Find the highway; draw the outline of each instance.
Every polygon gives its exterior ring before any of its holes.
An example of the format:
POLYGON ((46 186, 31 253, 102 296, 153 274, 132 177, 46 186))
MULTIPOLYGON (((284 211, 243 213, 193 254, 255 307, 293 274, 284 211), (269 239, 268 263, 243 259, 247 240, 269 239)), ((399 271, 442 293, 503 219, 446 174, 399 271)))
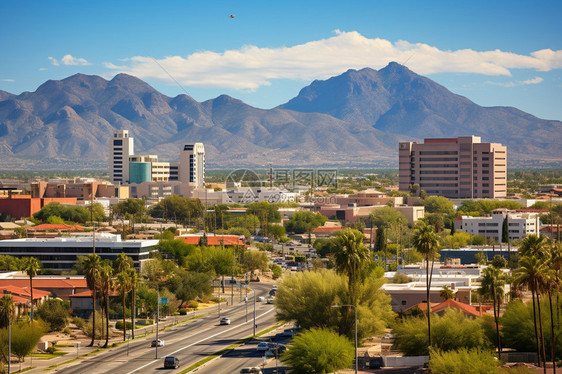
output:
MULTIPOLYGON (((155 339, 155 334, 130 343, 129 348, 124 344, 100 354, 79 361, 74 365, 61 368, 56 373, 72 374, 85 373, 92 374, 103 373, 122 374, 145 373, 161 373, 165 356, 173 355, 180 359, 180 368, 172 370, 166 370, 167 373, 179 373, 187 367, 245 337, 251 336, 253 332, 253 294, 248 294, 248 310, 247 323, 245 314, 246 308, 244 302, 237 304, 230 308, 221 310, 221 317, 227 317, 231 319, 231 325, 219 325, 219 318, 217 313, 192 321, 184 325, 175 327, 159 333, 159 338, 165 341, 165 347, 158 347, 158 358, 156 358, 156 349, 150 347, 151 341, 155 339)), ((258 301, 256 305, 256 333, 276 323, 273 305, 258 301)), ((270 284, 253 283, 251 287, 255 290, 257 296, 266 296, 271 288, 270 284)), ((230 372, 220 370, 219 372, 230 372)))

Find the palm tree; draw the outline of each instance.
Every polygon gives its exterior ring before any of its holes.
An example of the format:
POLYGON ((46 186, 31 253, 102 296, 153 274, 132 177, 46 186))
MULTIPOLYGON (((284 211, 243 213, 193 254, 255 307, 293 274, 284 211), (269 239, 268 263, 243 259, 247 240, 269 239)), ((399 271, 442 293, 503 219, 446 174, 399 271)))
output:
POLYGON ((31 303, 30 318, 33 323, 33 311, 34 307, 33 292, 33 277, 37 276, 37 272, 41 267, 41 263, 37 258, 33 257, 27 257, 24 263, 23 269, 29 277, 30 281, 30 291, 31 303))
POLYGON ((15 309, 15 305, 12 296, 8 294, 4 294, 0 299, 0 328, 7 328, 11 321, 14 317, 15 309))
POLYGON ((481 282, 481 286, 479 290, 480 295, 487 298, 491 298, 493 303, 494 319, 496 327, 496 335, 498 347, 498 359, 501 360, 501 353, 502 349, 499 331, 499 319, 500 307, 503 301, 504 296, 505 278, 501 270, 492 266, 490 266, 483 270, 483 276, 481 282))
POLYGON ((91 343, 87 346, 93 346, 95 342, 95 335, 96 331, 95 327, 96 317, 95 319, 96 305, 96 300, 97 284, 99 280, 101 264, 101 256, 94 254, 92 254, 81 258, 81 263, 80 265, 84 273, 87 283, 88 287, 92 292, 92 300, 93 304, 92 317, 92 338, 91 343))
POLYGON ((422 254, 426 263, 426 292, 428 331, 428 345, 431 346, 431 328, 430 315, 431 311, 430 292, 433 268, 435 256, 439 247, 439 242, 437 234, 434 232, 434 228, 423 223, 420 223, 417 228, 413 238, 413 248, 422 254), (429 270, 429 262, 431 259, 431 273, 429 270))
POLYGON ((131 282, 129 274, 127 271, 123 271, 117 274, 117 286, 121 293, 122 305, 123 332, 123 341, 127 340, 126 339, 126 294, 131 287, 131 282))
POLYGON ((127 271, 129 277, 131 290, 132 292, 131 318, 132 326, 132 334, 131 336, 133 340, 135 337, 135 313, 136 291, 136 287, 140 279, 140 278, 135 269, 133 268, 132 268, 127 271))
POLYGON ((109 295, 111 290, 113 286, 113 270, 111 266, 106 264, 101 267, 100 272, 100 289, 104 304, 105 310, 106 328, 105 335, 106 339, 103 347, 105 348, 108 346, 109 336, 109 295))
POLYGON ((349 289, 352 299, 351 301, 352 305, 357 305, 358 291, 358 282, 360 278, 362 268, 364 264, 369 258, 369 249, 363 243, 364 237, 362 233, 353 229, 348 228, 339 231, 335 239, 335 245, 336 249, 334 254, 334 258, 337 271, 348 276, 349 282, 349 289))
MULTIPOLYGON (((515 283, 526 285, 532 293, 533 311, 533 317, 536 341, 537 352, 539 363, 541 363, 541 346, 539 343, 539 333, 537 329, 537 315, 535 300, 536 298, 538 305, 538 317, 541 328, 541 342, 542 340, 542 325, 540 305, 540 298, 539 294, 541 285, 544 281, 544 274, 546 274, 548 269, 547 265, 536 257, 527 255, 522 257, 519 261, 520 267, 514 271, 515 279, 515 283)), ((542 347, 544 353, 544 342, 542 342, 542 347)))
POLYGON ((445 300, 452 299, 454 299, 455 295, 455 293, 452 289, 445 285, 440 292, 440 297, 445 300))
POLYGON ((522 240, 518 251, 522 256, 529 255, 535 256, 540 259, 547 255, 548 250, 547 246, 549 242, 544 237, 540 237, 536 235, 528 235, 522 240))
POLYGON ((126 310, 125 297, 130 287, 130 278, 127 273, 129 269, 133 268, 134 263, 131 257, 122 252, 118 256, 115 260, 114 263, 115 272, 117 273, 117 277, 118 287, 121 292, 122 301, 123 325, 123 341, 127 340, 126 339, 126 320, 125 314, 126 310))

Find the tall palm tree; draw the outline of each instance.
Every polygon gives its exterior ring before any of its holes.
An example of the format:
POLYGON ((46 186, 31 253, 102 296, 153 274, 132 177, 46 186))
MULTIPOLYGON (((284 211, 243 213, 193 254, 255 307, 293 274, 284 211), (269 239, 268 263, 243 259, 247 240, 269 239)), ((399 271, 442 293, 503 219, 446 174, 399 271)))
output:
POLYGON ((358 282, 360 279, 362 267, 369 258, 369 249, 363 243, 364 235, 357 230, 348 228, 339 231, 335 239, 335 245, 336 249, 334 255, 335 265, 338 272, 347 275, 349 284, 349 291, 352 298, 352 305, 357 305, 358 289, 358 282))
POLYGON ((544 237, 540 237, 536 235, 527 235, 521 242, 521 244, 518 250, 522 256, 530 255, 535 256, 540 259, 547 255, 548 255, 548 240, 544 237))
POLYGON ((113 286, 113 268, 108 264, 106 264, 101 267, 100 272, 100 289, 104 304, 106 324, 105 337, 106 338, 104 346, 105 349, 108 345, 109 337, 109 295, 113 286))
POLYGON ((434 232, 434 228, 424 223, 420 223, 415 231, 412 244, 414 249, 415 249, 422 254, 426 263, 426 294, 427 310, 428 332, 428 345, 431 346, 431 320, 430 316, 431 312, 430 291, 434 262, 439 246, 439 242, 437 234, 434 232), (429 269, 429 261, 431 261, 431 273, 429 269))
POLYGON ((23 269, 29 277, 30 281, 30 293, 31 301, 30 306, 31 304, 30 317, 32 323, 33 321, 33 312, 34 308, 33 291, 33 278, 37 275, 38 271, 41 267, 41 263, 37 258, 33 257, 27 257, 24 263, 23 269))
POLYGON ((138 274, 135 269, 132 268, 127 271, 129 277, 131 290, 132 292, 131 316, 132 328, 132 334, 131 336, 133 340, 135 337, 135 311, 136 293, 136 289, 137 285, 140 280, 140 278, 138 274))
POLYGON ((483 270, 483 276, 481 282, 481 286, 479 290, 480 295, 487 298, 492 299, 493 304, 494 318, 496 329, 496 335, 498 347, 498 359, 501 360, 501 355, 502 349, 499 331, 499 319, 500 307, 504 298, 504 289, 506 282, 504 274, 497 268, 490 266, 483 270))
MULTIPOLYGON (((539 332, 537 328, 537 309, 538 309, 538 319, 542 329, 541 313, 540 306, 540 288, 544 281, 544 274, 546 274, 548 270, 547 265, 536 257, 531 255, 521 257, 519 261, 520 267, 514 271, 515 279, 515 283, 526 285, 531 292, 533 305, 533 317, 536 341, 537 354, 539 366, 541 363, 541 346, 539 343, 539 332), (537 300, 538 306, 536 309, 535 300, 537 300)), ((544 351, 544 342, 542 342, 543 353, 544 351)))
POLYGON ((0 328, 7 328, 11 320, 13 320, 15 311, 15 305, 12 296, 8 294, 4 294, 0 299, 0 328))
POLYGON ((96 331, 95 326, 96 320, 95 316, 96 310, 96 301, 97 285, 99 281, 100 272, 101 266, 101 257, 96 254, 91 254, 80 259, 82 260, 80 265, 84 273, 87 283, 88 287, 92 292, 92 300, 93 304, 92 317, 92 338, 91 343, 87 346, 93 346, 95 342, 95 335, 96 331))
POLYGON ((123 330, 123 341, 127 340, 126 339, 126 293, 130 290, 131 286, 131 280, 128 271, 123 271, 117 274, 117 286, 121 294, 122 304, 122 308, 123 330))

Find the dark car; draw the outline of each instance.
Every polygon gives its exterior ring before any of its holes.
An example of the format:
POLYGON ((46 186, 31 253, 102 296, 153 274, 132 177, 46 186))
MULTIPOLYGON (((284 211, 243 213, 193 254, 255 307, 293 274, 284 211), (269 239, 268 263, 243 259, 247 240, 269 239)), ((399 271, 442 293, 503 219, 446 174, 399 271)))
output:
POLYGON ((178 357, 173 356, 166 356, 164 360, 164 368, 173 369, 175 369, 179 367, 180 366, 178 357))

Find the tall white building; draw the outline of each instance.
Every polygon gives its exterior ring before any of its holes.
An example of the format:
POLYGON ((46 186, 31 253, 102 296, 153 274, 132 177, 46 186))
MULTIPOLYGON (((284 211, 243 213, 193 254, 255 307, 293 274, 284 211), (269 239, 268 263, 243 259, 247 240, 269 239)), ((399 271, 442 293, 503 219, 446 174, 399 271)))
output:
POLYGON ((205 184, 205 151, 203 143, 189 143, 184 145, 180 153, 180 157, 178 175, 178 180, 183 183, 186 183, 195 188, 204 188, 205 184))
POLYGON ((110 158, 111 166, 111 173, 110 178, 113 183, 125 184, 129 183, 129 156, 134 155, 134 139, 130 137, 128 130, 116 130, 113 135, 111 146, 111 154, 110 158))

